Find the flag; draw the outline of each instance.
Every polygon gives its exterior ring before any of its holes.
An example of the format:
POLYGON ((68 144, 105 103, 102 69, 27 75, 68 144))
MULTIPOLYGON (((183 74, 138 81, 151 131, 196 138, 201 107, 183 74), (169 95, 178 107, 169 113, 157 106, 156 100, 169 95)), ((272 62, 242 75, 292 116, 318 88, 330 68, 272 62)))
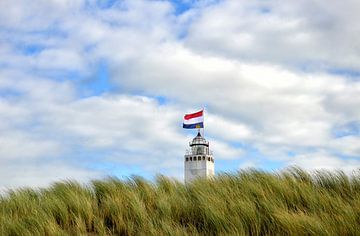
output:
POLYGON ((195 113, 187 114, 184 116, 183 127, 183 128, 188 129, 202 128, 204 127, 204 123, 203 110, 200 111, 195 113))

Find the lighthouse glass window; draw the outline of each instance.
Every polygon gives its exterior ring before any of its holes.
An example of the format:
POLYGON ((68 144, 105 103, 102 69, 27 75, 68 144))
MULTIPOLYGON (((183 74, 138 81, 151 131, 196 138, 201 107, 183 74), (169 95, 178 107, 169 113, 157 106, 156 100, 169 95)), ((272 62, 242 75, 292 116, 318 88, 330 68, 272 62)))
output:
POLYGON ((193 147, 193 154, 198 155, 207 154, 209 153, 208 149, 209 151, 208 147, 202 146, 196 146, 198 147, 193 147))
POLYGON ((201 147, 199 146, 193 146, 192 149, 192 154, 194 155, 199 154, 201 147))

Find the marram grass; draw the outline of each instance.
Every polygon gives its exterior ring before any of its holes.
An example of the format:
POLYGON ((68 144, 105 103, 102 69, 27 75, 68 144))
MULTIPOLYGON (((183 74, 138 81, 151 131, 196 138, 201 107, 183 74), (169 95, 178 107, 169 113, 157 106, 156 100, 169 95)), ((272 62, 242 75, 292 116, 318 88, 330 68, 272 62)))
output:
POLYGON ((211 180, 200 179, 187 185, 159 175, 155 183, 147 181, 140 177, 134 177, 126 181, 113 178, 95 181, 85 186, 72 181, 57 183, 48 188, 39 190, 21 189, 10 191, 0 198, 0 235, 197 235, 360 235, 360 173, 349 176, 341 172, 319 172, 310 174, 298 168, 294 168, 280 173, 269 173, 252 169, 232 174, 222 174, 211 180))

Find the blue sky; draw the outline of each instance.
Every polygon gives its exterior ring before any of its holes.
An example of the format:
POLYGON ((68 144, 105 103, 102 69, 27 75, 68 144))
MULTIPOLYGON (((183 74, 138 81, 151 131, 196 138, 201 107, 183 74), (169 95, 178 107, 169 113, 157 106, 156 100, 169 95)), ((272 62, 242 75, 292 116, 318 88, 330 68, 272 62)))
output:
POLYGON ((251 167, 274 171, 296 165, 308 170, 321 169, 343 169, 347 174, 360 167, 360 83, 359 2, 347 0, 341 4, 335 1, 311 1, 243 0, 239 1, 223 0, 174 1, 140 0, 105 1, 97 0, 67 0, 33 1, 30 6, 26 0, 12 1, 4 0, 0 5, 0 190, 24 186, 41 187, 58 180, 73 179, 83 182, 110 175, 125 178, 134 174, 151 179, 157 174, 164 174, 179 179, 183 179, 183 156, 189 142, 197 132, 181 129, 183 115, 205 107, 205 136, 210 142, 216 159, 216 172, 235 171, 251 167))

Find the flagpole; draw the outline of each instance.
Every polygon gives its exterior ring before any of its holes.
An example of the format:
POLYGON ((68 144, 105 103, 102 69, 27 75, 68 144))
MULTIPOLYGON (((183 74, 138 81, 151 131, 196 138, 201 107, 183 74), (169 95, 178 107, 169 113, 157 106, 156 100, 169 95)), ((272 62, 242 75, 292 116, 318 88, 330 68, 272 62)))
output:
POLYGON ((203 106, 203 120, 204 118, 203 125, 203 137, 205 138, 204 132, 205 122, 205 116, 204 112, 205 114, 204 110, 205 110, 203 106))

